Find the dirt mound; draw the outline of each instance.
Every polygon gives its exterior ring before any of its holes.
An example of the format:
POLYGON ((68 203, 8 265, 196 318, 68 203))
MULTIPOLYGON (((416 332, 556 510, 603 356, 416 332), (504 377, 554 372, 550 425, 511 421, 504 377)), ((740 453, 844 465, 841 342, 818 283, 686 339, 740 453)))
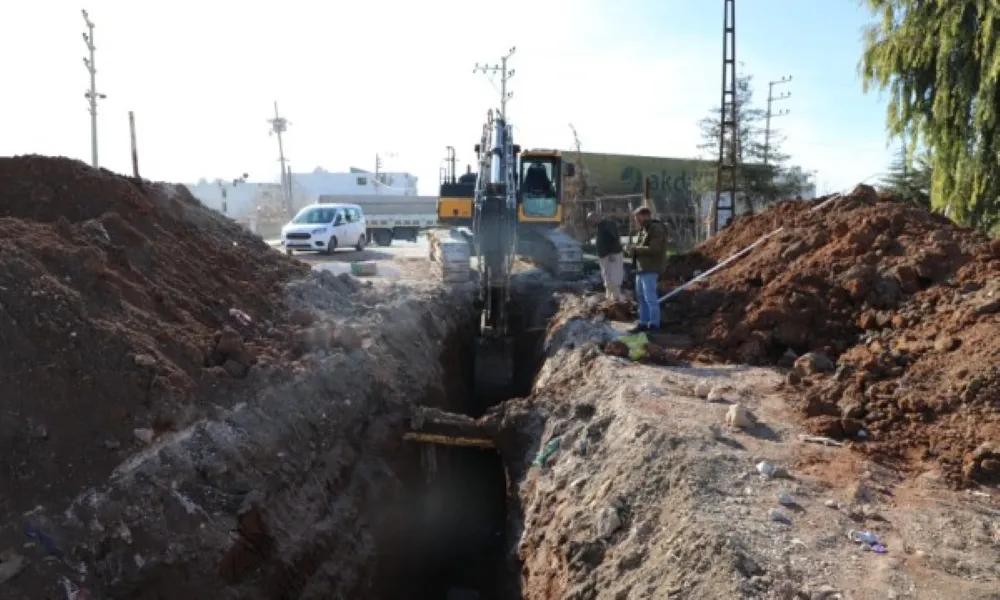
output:
POLYGON ((37 500, 41 489, 56 497, 117 464, 127 449, 201 415, 217 398, 215 393, 248 374, 248 368, 278 345, 282 283, 305 270, 229 220, 201 206, 183 187, 132 180, 64 158, 22 156, 0 158, 0 355, 3 409, 0 413, 0 443, 5 448, 0 478, 7 509, 21 510, 37 500))
POLYGON ((676 302, 665 305, 664 327, 692 333, 698 347, 714 358, 754 364, 790 365, 797 360, 806 377, 792 375, 795 403, 816 433, 858 440, 857 446, 877 457, 938 461, 953 480, 1000 480, 999 449, 982 445, 1000 434, 1000 373, 996 370, 1000 353, 1000 244, 975 231, 958 228, 944 218, 875 194, 871 188, 861 186, 848 196, 784 203, 766 212, 738 220, 692 254, 670 264, 664 283, 691 278, 693 264, 715 264, 779 228, 783 228, 746 256, 679 295, 676 302))

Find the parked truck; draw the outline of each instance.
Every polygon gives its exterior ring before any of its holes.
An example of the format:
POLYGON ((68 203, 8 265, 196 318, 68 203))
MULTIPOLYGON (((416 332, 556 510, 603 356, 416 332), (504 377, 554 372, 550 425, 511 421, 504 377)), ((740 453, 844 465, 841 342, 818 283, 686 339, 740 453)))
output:
POLYGON ((416 241, 421 231, 437 226, 437 197, 432 196, 366 195, 319 195, 318 203, 347 203, 359 205, 366 216, 368 240, 380 246, 388 246, 395 240, 416 241))

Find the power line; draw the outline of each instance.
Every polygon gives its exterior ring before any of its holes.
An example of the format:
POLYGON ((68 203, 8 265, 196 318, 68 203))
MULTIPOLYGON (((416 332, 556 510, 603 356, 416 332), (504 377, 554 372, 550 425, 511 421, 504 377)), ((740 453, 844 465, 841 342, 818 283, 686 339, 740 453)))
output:
POLYGON ((98 99, 106 99, 106 95, 96 92, 96 72, 94 36, 95 25, 89 18, 88 11, 84 9, 82 13, 88 32, 84 32, 82 36, 89 52, 89 57, 84 57, 83 62, 89 73, 90 81, 90 86, 84 97, 89 101, 89 110, 91 117, 91 139, 92 165, 95 169, 99 166, 98 155, 97 110, 98 99))
POLYGON ((515 47, 511 47, 508 53, 502 57, 500 65, 480 65, 477 62, 472 73, 480 72, 489 76, 499 73, 501 77, 501 87, 500 92, 501 98, 500 113, 500 117, 506 124, 506 107, 507 101, 513 97, 513 92, 509 92, 507 88, 509 80, 514 76, 514 69, 508 70, 507 67, 508 60, 512 57, 516 49, 515 47))
POLYGON ((773 103, 791 97, 791 92, 785 92, 776 97, 774 94, 774 87, 780 85, 788 83, 792 80, 792 76, 787 76, 775 81, 770 81, 768 84, 769 88, 768 93, 766 115, 765 136, 763 156, 763 164, 767 166, 769 156, 771 132, 771 119, 787 115, 791 112, 785 108, 776 112, 773 111, 773 103))

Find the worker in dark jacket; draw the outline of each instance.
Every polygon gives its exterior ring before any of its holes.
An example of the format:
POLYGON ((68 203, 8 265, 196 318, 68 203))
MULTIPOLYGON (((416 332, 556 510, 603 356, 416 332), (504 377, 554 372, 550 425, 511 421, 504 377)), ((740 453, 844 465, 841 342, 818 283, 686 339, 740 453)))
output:
POLYGON ((639 230, 639 234, 635 244, 626 249, 625 254, 636 259, 636 273, 635 290, 639 316, 639 323, 631 332, 654 331, 660 328, 660 313, 657 286, 659 276, 665 267, 668 236, 666 227, 661 221, 653 219, 651 210, 645 206, 634 210, 634 217, 639 230))
POLYGON ((596 229, 596 246, 602 279, 605 287, 607 299, 616 302, 623 300, 622 285, 624 274, 623 250, 618 226, 614 221, 602 217, 596 213, 592 212, 587 215, 587 220, 590 226, 596 229))

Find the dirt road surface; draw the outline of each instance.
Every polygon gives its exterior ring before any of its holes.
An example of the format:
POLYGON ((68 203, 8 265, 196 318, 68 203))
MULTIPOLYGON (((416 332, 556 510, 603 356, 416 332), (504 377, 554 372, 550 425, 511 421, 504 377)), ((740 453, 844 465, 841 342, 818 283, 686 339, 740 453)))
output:
POLYGON ((420 237, 417 242, 394 241, 389 247, 371 246, 362 251, 350 249, 337 250, 331 255, 317 253, 299 252, 294 253, 295 258, 308 264, 315 270, 325 271, 335 275, 351 273, 351 263, 360 262, 375 262, 377 270, 375 276, 364 276, 366 280, 381 282, 409 282, 414 283, 428 280, 428 266, 429 246, 425 237, 420 237))

